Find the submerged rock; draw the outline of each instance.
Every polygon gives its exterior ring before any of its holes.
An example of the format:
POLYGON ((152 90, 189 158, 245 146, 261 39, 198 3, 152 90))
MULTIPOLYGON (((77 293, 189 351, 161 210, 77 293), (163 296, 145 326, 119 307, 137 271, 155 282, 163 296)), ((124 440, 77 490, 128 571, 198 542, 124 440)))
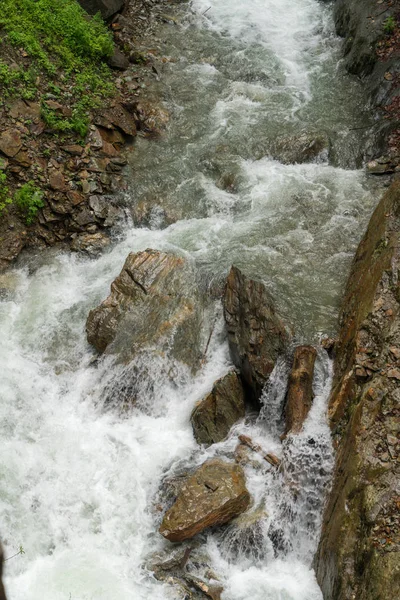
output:
POLYGON ((101 305, 90 311, 86 324, 87 340, 100 352, 117 355, 120 362, 129 362, 139 353, 146 350, 157 354, 164 352, 195 369, 199 366, 201 357, 199 334, 201 325, 201 302, 197 290, 193 271, 185 259, 176 255, 148 249, 142 252, 130 253, 120 274, 111 285, 111 294, 101 305))
POLYGON ((300 346, 295 349, 293 364, 289 375, 289 379, 285 410, 286 425, 283 437, 291 433, 299 433, 308 414, 312 404, 313 398, 313 389, 312 389, 314 370, 314 366, 317 354, 316 349, 311 346, 300 346))
POLYGON ((240 371, 242 379, 252 400, 257 402, 279 356, 286 348, 288 337, 283 324, 276 315, 271 297, 264 285, 245 276, 238 268, 233 266, 228 276, 226 288, 223 300, 224 314, 228 335, 229 346, 232 360, 234 364, 240 371))
POLYGON ((250 503, 250 496, 245 484, 245 478, 242 468, 234 463, 229 463, 219 459, 212 459, 203 464, 183 485, 175 502, 165 515, 159 531, 167 539, 174 542, 180 542, 193 537, 207 528, 226 523, 246 510, 250 503))
POLYGON ((320 134, 309 132, 304 132, 298 135, 286 136, 278 137, 273 145, 271 149, 271 155, 276 159, 285 164, 292 164, 309 162, 318 158, 327 158, 329 150, 329 138, 324 134, 320 134))
POLYGON ((220 379, 215 383, 211 392, 204 398, 198 402, 192 414, 191 419, 194 435, 198 443, 210 445, 221 441, 226 438, 232 426, 239 420, 245 416, 244 394, 241 382, 236 372, 232 371, 220 379))
POLYGON ((315 562, 317 578, 325 598, 332 600, 397 598, 400 587, 400 545, 399 526, 400 470, 399 415, 400 381, 390 373, 399 366, 398 341, 400 337, 400 290, 398 273, 400 268, 400 181, 392 185, 375 210, 366 233, 358 248, 347 285, 341 316, 341 328, 336 348, 335 373, 329 405, 329 414, 337 449, 336 466, 332 489, 325 512, 321 539, 315 562))

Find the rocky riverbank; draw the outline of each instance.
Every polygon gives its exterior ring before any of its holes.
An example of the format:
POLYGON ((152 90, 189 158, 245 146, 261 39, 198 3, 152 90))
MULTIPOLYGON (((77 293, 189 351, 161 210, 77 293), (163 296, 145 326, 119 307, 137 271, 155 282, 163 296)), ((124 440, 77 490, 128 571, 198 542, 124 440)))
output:
MULTIPOLYGON (((4 16, 0 54, 2 99, 0 110, 0 268, 5 269, 25 248, 38 249, 59 244, 95 255, 110 243, 110 232, 125 215, 121 196, 126 186, 121 169, 127 162, 126 154, 133 151, 136 136, 156 136, 166 121, 166 112, 146 99, 146 81, 158 76, 154 63, 163 58, 150 52, 156 25, 164 18, 162 0, 133 0, 129 2, 85 2, 81 4, 92 14, 99 9, 107 20, 111 51, 81 83, 71 80, 66 66, 54 58, 49 50, 45 69, 28 42, 15 43, 4 16), (81 96, 80 86, 88 86, 89 96, 81 96), (21 72, 32 74, 33 80, 22 77, 21 72)), ((74 7, 74 18, 83 19, 74 7)), ((101 34, 106 37, 106 28, 101 34)))

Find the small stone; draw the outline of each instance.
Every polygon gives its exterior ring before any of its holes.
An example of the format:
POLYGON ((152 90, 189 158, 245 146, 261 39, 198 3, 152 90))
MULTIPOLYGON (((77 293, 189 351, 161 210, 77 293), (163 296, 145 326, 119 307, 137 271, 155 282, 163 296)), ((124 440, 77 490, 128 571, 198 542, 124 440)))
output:
POLYGON ((9 129, 4 131, 0 135, 0 151, 4 154, 9 157, 14 157, 18 153, 22 146, 22 141, 19 132, 15 129, 9 129))
POLYGON ((65 189, 65 180, 63 174, 58 170, 54 170, 50 172, 49 177, 49 183, 51 188, 58 191, 61 191, 65 189))
POLYGON ((387 373, 388 378, 394 378, 398 380, 400 380, 400 369, 394 368, 393 369, 389 369, 387 373))

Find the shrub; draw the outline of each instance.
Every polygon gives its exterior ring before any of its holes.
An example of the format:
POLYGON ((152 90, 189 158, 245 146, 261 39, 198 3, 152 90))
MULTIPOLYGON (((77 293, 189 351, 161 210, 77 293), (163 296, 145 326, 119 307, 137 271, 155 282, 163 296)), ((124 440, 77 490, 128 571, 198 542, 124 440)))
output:
POLYGON ((394 32, 396 25, 396 21, 394 17, 393 16, 389 16, 384 22, 383 26, 384 32, 388 34, 392 34, 394 32))
POLYGON ((15 203, 25 219, 26 224, 30 225, 35 219, 39 209, 44 206, 43 195, 39 188, 36 187, 32 181, 23 185, 14 195, 15 203))

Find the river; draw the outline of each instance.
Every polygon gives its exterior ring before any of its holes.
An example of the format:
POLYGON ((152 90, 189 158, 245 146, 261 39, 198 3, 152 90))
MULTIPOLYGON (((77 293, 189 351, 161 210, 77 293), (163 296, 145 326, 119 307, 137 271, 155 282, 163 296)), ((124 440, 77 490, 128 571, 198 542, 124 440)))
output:
POLYGON ((152 386, 143 381, 138 405, 125 415, 104 408, 104 393, 117 374, 109 360, 95 362, 84 331, 87 312, 105 298, 129 251, 150 248, 179 252, 193 262, 204 287, 219 288, 232 262, 267 285, 285 319, 293 326, 297 341, 315 343, 323 333, 334 333, 341 293, 353 253, 382 190, 362 170, 363 150, 370 120, 362 87, 343 73, 340 63, 340 40, 334 35, 330 3, 313 0, 196 0, 175 10, 179 25, 167 24, 159 30, 159 46, 168 59, 148 93, 162 98, 171 115, 167 130, 158 142, 139 137, 129 166, 130 188, 123 201, 132 214, 108 251, 94 259, 53 250, 24 258, 3 277, 0 308, 1 348, 1 534, 8 557, 23 547, 25 552, 6 563, 6 584, 9 600, 163 600, 177 598, 173 587, 156 581, 144 566, 152 552, 169 546, 156 531, 160 516, 154 508, 161 477, 181 466, 201 464, 208 456, 232 454, 239 433, 247 433, 266 450, 281 457, 301 489, 295 502, 287 481, 269 470, 246 467, 247 484, 257 506, 264 503, 266 511, 256 540, 237 539, 229 527, 207 537, 206 549, 224 588, 223 600, 322 600, 311 565, 318 540, 322 507, 334 457, 325 416, 332 366, 324 351, 319 351, 314 387, 316 398, 302 434, 281 444, 279 420, 288 371, 284 360, 279 362, 264 396, 264 406, 258 418, 252 417, 238 425, 226 441, 201 451, 193 438, 189 418, 194 405, 231 366, 218 303, 215 308, 218 320, 203 369, 193 378, 182 365, 174 365, 178 376, 173 385, 163 374, 162 358, 146 366, 152 374, 152 386), (303 130, 329 136, 329 150, 306 164, 285 164, 271 157, 270 149, 280 136, 296 136, 303 130), (138 226, 135 215, 141 203, 152 206, 147 226, 138 226), (274 530, 284 542, 278 548, 273 544, 274 530))

